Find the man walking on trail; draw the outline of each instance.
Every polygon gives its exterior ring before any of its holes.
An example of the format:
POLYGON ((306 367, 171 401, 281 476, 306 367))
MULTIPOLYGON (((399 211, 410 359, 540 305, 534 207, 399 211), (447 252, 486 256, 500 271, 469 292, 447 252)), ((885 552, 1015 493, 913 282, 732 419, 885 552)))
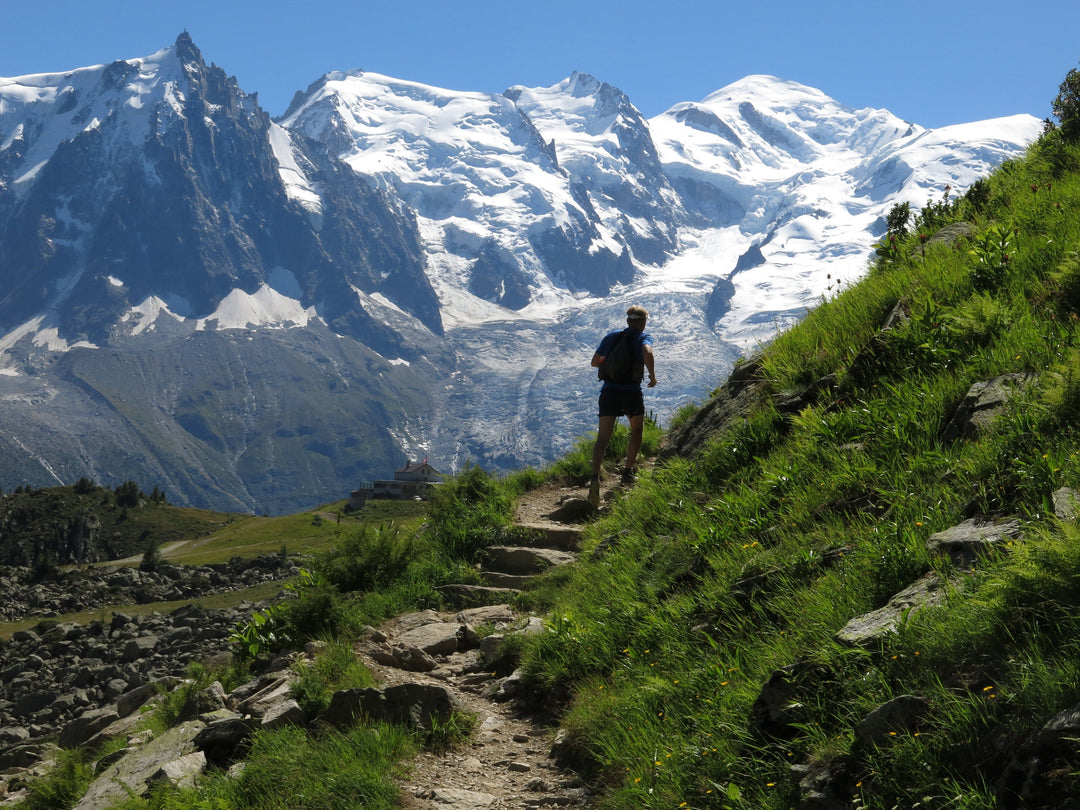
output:
POLYGON ((589 500, 594 507, 599 506, 601 462, 619 416, 627 415, 630 426, 630 436, 622 478, 625 484, 634 480, 636 459, 642 441, 645 413, 641 383, 646 369, 649 376, 648 388, 657 385, 651 336, 644 332, 648 316, 647 310, 634 304, 627 311, 627 329, 612 331, 604 337, 592 358, 591 366, 598 369, 598 377, 604 381, 599 398, 599 426, 593 453, 589 500))

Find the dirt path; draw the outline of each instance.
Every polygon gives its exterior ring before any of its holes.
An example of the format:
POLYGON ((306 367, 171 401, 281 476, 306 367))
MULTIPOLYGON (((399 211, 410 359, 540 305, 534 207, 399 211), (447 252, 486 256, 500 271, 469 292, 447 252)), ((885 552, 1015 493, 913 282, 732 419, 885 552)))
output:
POLYGON ((560 767, 549 754, 558 728, 541 718, 523 713, 516 708, 513 701, 499 701, 492 697, 501 680, 485 670, 476 650, 444 656, 438 668, 429 673, 410 673, 369 660, 365 662, 384 686, 406 683, 434 684, 449 688, 475 719, 476 728, 467 744, 442 753, 424 752, 414 761, 402 781, 402 806, 412 810, 506 810, 524 808, 583 806, 585 795, 583 782, 573 771, 560 767))
MULTIPOLYGON (((447 688, 477 722, 469 742, 444 753, 421 753, 401 782, 403 806, 411 810, 508 810, 512 808, 583 807, 588 804, 588 788, 576 772, 560 765, 552 755, 559 728, 551 717, 530 712, 512 698, 513 674, 508 681, 489 671, 476 648, 433 656, 437 664, 429 673, 412 672, 375 660, 401 637, 433 624, 452 635, 461 624, 470 624, 473 612, 447 613, 423 612, 394 618, 380 627, 381 644, 358 649, 383 688, 410 682, 447 688)), ((587 502, 587 488, 549 484, 524 494, 516 508, 515 524, 528 529, 527 547, 500 549, 502 560, 520 559, 531 551, 561 550, 554 564, 568 564, 575 558, 582 524, 595 518, 596 512, 587 502)), ((540 618, 514 614, 508 604, 485 609, 494 611, 497 633, 503 625, 519 629, 528 622, 538 631, 540 618)), ((610 472, 601 481, 601 510, 620 492, 630 487, 610 472)), ((483 577, 497 577, 512 573, 505 569, 481 573, 483 577)), ((484 565, 497 568, 494 555, 484 565)))
MULTIPOLYGON (((476 727, 467 744, 443 753, 421 753, 401 782, 403 806, 412 810, 509 810, 513 808, 584 807, 589 793, 577 772, 560 766, 551 753, 559 728, 550 716, 531 713, 505 694, 510 684, 489 671, 476 648, 434 657, 438 664, 430 673, 416 673, 379 663, 368 655, 364 661, 384 687, 406 682, 447 687, 475 719, 476 727)), ((517 505, 516 524, 530 528, 535 548, 567 547, 569 535, 572 548, 582 520, 592 517, 585 501, 587 488, 550 485, 528 492, 517 505)), ((399 617, 384 624, 379 630, 389 643, 418 627, 435 622, 456 628, 468 614, 426 612, 399 617)), ((514 614, 507 604, 493 608, 508 626, 518 627, 531 620, 536 629, 540 618, 514 614)), ((619 484, 617 477, 607 476, 604 495, 619 484)))
MULTIPOLYGON (((180 541, 174 541, 161 546, 160 551, 161 556, 163 557, 173 552, 191 542, 185 539, 180 541)), ((107 561, 106 565, 112 565, 134 563, 141 562, 144 555, 141 553, 126 558, 107 561)))

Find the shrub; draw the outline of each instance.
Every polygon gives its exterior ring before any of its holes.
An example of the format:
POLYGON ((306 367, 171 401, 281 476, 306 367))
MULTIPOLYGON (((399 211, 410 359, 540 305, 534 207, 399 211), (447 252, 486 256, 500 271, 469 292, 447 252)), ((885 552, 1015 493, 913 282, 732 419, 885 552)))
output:
POLYGON ((375 686, 375 679, 359 660, 350 644, 339 641, 331 641, 319 652, 311 663, 297 665, 298 678, 290 688, 290 694, 307 714, 310 719, 321 715, 329 705, 333 692, 339 690, 375 686))
POLYGON ((316 566, 318 572, 341 591, 366 591, 388 586, 403 576, 412 561, 418 558, 424 550, 424 543, 415 535, 402 533, 397 525, 392 523, 373 529, 366 525, 343 534, 339 542, 319 560, 316 566))
POLYGON ((337 590, 320 577, 296 591, 297 596, 295 600, 285 603, 284 624, 279 634, 278 644, 285 645, 297 642, 301 639, 309 639, 331 635, 342 629, 346 622, 346 612, 337 590))
POLYGON ((61 808, 71 807, 82 797, 93 778, 93 771, 90 765, 83 760, 82 752, 78 750, 61 750, 58 755, 55 765, 46 777, 32 785, 26 798, 18 806, 24 810, 57 810, 61 808))
POLYGON ((90 478, 84 476, 78 480, 74 486, 74 490, 76 494, 91 494, 97 487, 96 483, 90 478))
POLYGON ((903 239, 908 234, 908 228, 911 218, 910 204, 906 202, 895 204, 887 216, 887 233, 891 236, 895 236, 899 239, 903 239))
POLYGON ((1059 88, 1059 92, 1052 103, 1052 113, 1059 119, 1062 135, 1069 142, 1080 140, 1080 71, 1074 68, 1067 73, 1059 88))
POLYGON ((229 641, 234 645, 237 657, 242 660, 256 657, 262 653, 277 649, 290 637, 287 630, 289 606, 284 603, 278 603, 258 611, 254 611, 249 621, 239 623, 229 637, 229 641))
POLYGON ((116 502, 118 507, 137 507, 140 497, 142 494, 137 484, 133 481, 128 480, 117 486, 114 491, 116 496, 116 502))
POLYGON ((145 544, 144 552, 138 569, 145 572, 152 572, 157 570, 162 560, 162 555, 159 543, 151 536, 144 536, 145 544))
POLYGON ((989 204, 991 195, 990 186, 987 180, 983 178, 979 178, 970 186, 964 196, 964 200, 968 203, 975 212, 981 213, 985 211, 989 204))
POLYGON ((515 502, 510 490, 478 467, 471 465, 435 490, 429 509, 431 536, 450 558, 474 561, 481 549, 497 543, 504 535, 511 520, 515 502))
POLYGON ((1058 266, 1052 276, 1056 284, 1063 304, 1074 311, 1080 310, 1080 252, 1072 252, 1058 266))

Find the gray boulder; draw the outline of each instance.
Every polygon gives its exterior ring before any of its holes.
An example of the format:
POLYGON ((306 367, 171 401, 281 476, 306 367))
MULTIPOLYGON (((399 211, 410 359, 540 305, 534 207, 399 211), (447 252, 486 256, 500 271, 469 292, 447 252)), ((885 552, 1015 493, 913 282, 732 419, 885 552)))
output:
POLYGON ((950 420, 942 436, 943 441, 949 443, 962 438, 973 438, 989 427, 996 418, 1002 414, 1009 401, 1037 379, 1037 375, 1030 373, 1013 373, 973 384, 950 420))
POLYGON ((540 573, 550 568, 571 563, 577 559, 575 553, 544 548, 493 546, 484 550, 485 564, 495 571, 507 574, 528 575, 540 573))
POLYGON ((954 562, 963 565, 971 562, 980 551, 1009 540, 1022 537, 1021 525, 1017 518, 997 519, 972 518, 962 523, 931 535, 925 545, 932 554, 944 553, 953 558, 954 562))
POLYGON ((290 673, 282 675, 274 680, 268 685, 233 706, 238 713, 250 715, 260 720, 272 707, 289 698, 292 684, 296 678, 290 673))
POLYGON ((883 607, 853 619, 846 624, 836 635, 837 639, 852 646, 865 646, 873 644, 890 635, 896 633, 904 617, 925 608, 939 604, 944 598, 943 584, 937 575, 932 572, 925 575, 913 584, 898 593, 883 607))
POLYGON ((474 626, 484 624, 489 624, 499 626, 513 623, 516 617, 512 608, 507 604, 484 606, 463 610, 454 617, 454 621, 460 625, 474 626))
POLYGON ((131 662, 145 657, 149 655, 153 652, 159 641, 158 637, 154 635, 146 635, 131 639, 125 646, 121 657, 124 662, 131 662))
POLYGON ((58 738, 58 742, 62 747, 69 748, 80 746, 90 740, 94 735, 103 730, 120 718, 114 707, 107 707, 103 708, 92 709, 84 713, 63 728, 58 738))
POLYGON ((261 729, 272 729, 287 726, 295 726, 302 727, 307 724, 307 715, 297 702, 292 699, 288 699, 274 705, 269 708, 264 715, 261 722, 261 729))
POLYGON ((857 742, 864 745, 881 746, 890 743, 900 735, 916 731, 921 727, 930 711, 929 701, 922 697, 911 695, 902 695, 877 708, 864 718, 855 728, 855 737, 857 742))
POLYGON ((146 683, 129 690, 121 695, 117 700, 117 712, 120 717, 125 717, 131 714, 143 705, 158 692, 155 685, 150 683, 146 683))
POLYGON ((201 715, 225 708, 225 702, 226 694, 220 682, 215 681, 206 688, 193 693, 189 696, 180 710, 178 717, 180 721, 192 720, 197 718, 201 715))
POLYGON ((24 742, 30 738, 30 733, 26 728, 17 726, 0 727, 0 747, 10 746, 24 742))
POLYGON ((419 647, 408 644, 397 643, 393 646, 389 665, 411 672, 429 672, 437 668, 437 663, 433 657, 419 647))
POLYGON ((1052 496, 1055 514, 1059 519, 1065 521, 1076 520, 1080 515, 1080 493, 1073 489, 1069 488, 1062 488, 1054 492, 1052 496))
POLYGON ((197 751, 169 761, 160 766, 146 781, 147 789, 152 790, 163 783, 174 787, 185 788, 194 788, 197 777, 205 771, 207 764, 207 760, 202 751, 197 751))
POLYGON ((430 623, 405 632, 397 637, 396 641, 402 645, 413 646, 430 655, 446 655, 456 652, 459 647, 458 625, 442 622, 430 623))
POLYGON ((494 806, 497 797, 486 792, 447 787, 438 787, 429 791, 426 797, 434 806, 445 807, 449 810, 485 810, 494 806))
POLYGON ((237 715, 216 718, 204 726, 193 738, 193 746, 204 754, 207 761, 219 766, 225 766, 234 759, 238 748, 247 741, 253 731, 253 724, 237 715))
POLYGON ((140 797, 147 792, 149 783, 162 768, 162 763, 171 763, 197 751, 194 742, 196 736, 205 726, 199 721, 192 721, 171 728, 157 738, 129 751, 124 757, 101 772, 76 806, 74 810, 104 810, 126 798, 132 793, 140 797))

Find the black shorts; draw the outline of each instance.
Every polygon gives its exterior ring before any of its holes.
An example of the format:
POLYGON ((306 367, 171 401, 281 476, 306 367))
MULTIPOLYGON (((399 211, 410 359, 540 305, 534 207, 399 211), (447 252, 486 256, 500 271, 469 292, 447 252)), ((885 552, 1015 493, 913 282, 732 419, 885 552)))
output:
POLYGON ((641 387, 630 389, 622 389, 606 388, 602 389, 599 398, 599 417, 612 416, 618 417, 623 415, 630 417, 644 415, 645 411, 643 395, 641 387))

